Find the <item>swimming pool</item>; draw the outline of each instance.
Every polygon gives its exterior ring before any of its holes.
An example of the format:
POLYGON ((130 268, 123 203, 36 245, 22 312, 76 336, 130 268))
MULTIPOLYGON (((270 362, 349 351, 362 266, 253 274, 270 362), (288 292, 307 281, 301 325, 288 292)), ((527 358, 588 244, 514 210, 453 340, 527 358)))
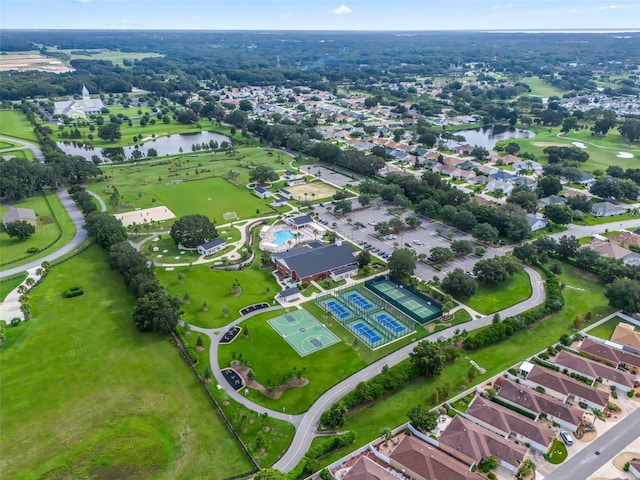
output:
POLYGON ((284 229, 278 231, 274 233, 274 240, 270 243, 280 246, 287 244, 287 241, 295 239, 297 234, 288 229, 284 229))

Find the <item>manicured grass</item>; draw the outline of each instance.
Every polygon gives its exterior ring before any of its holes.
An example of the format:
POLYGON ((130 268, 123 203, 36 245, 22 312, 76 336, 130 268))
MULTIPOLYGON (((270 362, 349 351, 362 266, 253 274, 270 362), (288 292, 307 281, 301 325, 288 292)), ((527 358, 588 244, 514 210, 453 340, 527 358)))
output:
POLYGON ((4 374, 0 389, 3 405, 0 415, 0 440, 3 446, 2 471, 7 478, 39 479, 76 478, 139 478, 144 479, 205 478, 222 478, 252 470, 250 464, 166 336, 143 334, 137 331, 130 319, 134 301, 125 288, 119 275, 105 264, 105 253, 96 247, 92 247, 81 254, 54 268, 44 282, 31 293, 34 318, 18 327, 23 334, 0 353, 0 368, 4 374), (61 293, 72 284, 82 284, 85 295, 71 299, 63 299, 61 293))
POLYGON ((0 110, 0 134, 7 136, 31 141, 35 143, 39 143, 37 138, 34 132, 34 128, 25 115, 19 110, 0 110))
MULTIPOLYGON (((449 383, 452 396, 472 385, 467 378, 471 359, 488 371, 482 375, 478 374, 473 383, 479 383, 505 370, 520 361, 557 342, 561 334, 573 332, 572 319, 591 310, 594 320, 610 314, 612 310, 608 305, 603 293, 605 289, 594 276, 567 265, 563 265, 563 272, 560 276, 561 282, 581 288, 585 288, 585 292, 564 288, 565 305, 561 312, 551 316, 514 335, 505 341, 473 352, 466 352, 453 364, 445 366, 442 374, 437 377, 421 378, 407 383, 402 389, 380 401, 352 413, 347 418, 347 422, 341 429, 357 432, 357 443, 349 447, 348 452, 379 437, 381 428, 386 427, 394 427, 408 421, 406 414, 414 405, 423 404, 435 406, 433 395, 436 387, 444 390, 449 383)), ((322 465, 327 465, 343 456, 347 450, 342 450, 321 459, 322 465)), ((393 368, 410 368, 407 360, 393 368)), ((441 395, 439 402, 446 400, 441 395)))
POLYGON ((547 98, 552 96, 556 96, 561 98, 566 92, 552 85, 547 83, 539 77, 535 76, 533 77, 528 77, 523 79, 522 82, 527 84, 531 89, 530 95, 543 97, 547 98))
POLYGON ((630 323, 625 320, 621 318, 617 317, 613 317, 605 322, 588 330, 587 333, 591 335, 605 340, 609 340, 615 329, 619 323, 630 323))
POLYGON ((568 230, 567 226, 550 223, 548 227, 533 232, 533 240, 544 236, 551 235, 555 233, 559 233, 568 230), (550 225, 550 230, 549 228, 550 225))
POLYGON ((572 222, 578 225, 598 225, 618 221, 622 222, 623 221, 636 219, 638 217, 637 214, 625 214, 623 215, 618 215, 610 217, 596 217, 589 215, 585 215, 583 221, 578 221, 572 222))
POLYGON ((566 447, 562 441, 556 438, 555 438, 547 454, 548 462, 555 465, 562 463, 568 458, 568 452, 566 447))
POLYGON ((11 268, 17 262, 24 259, 35 260, 42 257, 68 243, 75 234, 75 227, 63 206, 57 194, 50 193, 45 196, 39 195, 14 204, 16 207, 33 209, 38 217, 39 224, 34 235, 23 241, 10 237, 4 232, 0 232, 0 270, 11 268), (38 252, 34 254, 27 253, 28 249, 33 247, 38 248, 38 252))
POLYGON ((263 302, 271 304, 275 296, 281 290, 274 278, 270 269, 259 269, 259 254, 250 268, 240 271, 211 270, 209 264, 186 267, 175 267, 173 271, 168 271, 161 267, 156 268, 156 274, 159 280, 170 293, 184 299, 185 293, 188 293, 190 303, 183 305, 184 312, 183 319, 189 323, 205 327, 222 327, 240 316, 240 310, 247 306, 263 302), (236 279, 241 285, 241 294, 233 296, 231 288, 236 279), (228 317, 224 318, 223 311, 225 305, 229 310, 228 317), (203 311, 203 301, 207 302, 208 311, 203 311), (182 281, 178 275, 183 275, 182 281))
POLYGON ((0 149, 6 149, 17 146, 17 144, 5 141, 0 141, 0 149))
POLYGON ((20 149, 12 150, 1 152, 0 156, 7 158, 12 157, 29 160, 35 160, 35 155, 31 149, 25 148, 20 149))
POLYGON ((322 291, 314 285, 311 285, 311 283, 308 287, 301 292, 303 296, 308 297, 315 293, 319 293, 322 291))
MULTIPOLYGON (((21 284, 27 277, 27 273, 23 272, 7 278, 2 279, 0 282, 0 302, 4 301, 7 295, 21 284)), ((12 319, 4 319, 9 321, 12 319)))
POLYGON ((489 314, 494 313, 516 304, 530 297, 532 292, 531 287, 530 280, 526 272, 521 272, 510 277, 501 285, 489 287, 479 284, 476 293, 465 302, 469 307, 478 312, 484 314, 489 314))

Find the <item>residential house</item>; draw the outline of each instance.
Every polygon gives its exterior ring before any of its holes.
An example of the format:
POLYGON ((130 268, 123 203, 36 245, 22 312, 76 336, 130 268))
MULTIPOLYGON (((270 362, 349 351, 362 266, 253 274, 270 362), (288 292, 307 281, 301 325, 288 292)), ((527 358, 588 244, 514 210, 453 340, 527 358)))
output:
POLYGON ((274 207, 280 207, 285 206, 288 200, 285 198, 277 198, 273 200, 274 201, 270 204, 274 207))
POLYGON ((254 195, 258 196, 260 198, 264 199, 270 196, 270 193, 268 189, 260 186, 256 186, 253 190, 254 195))
POLYGON ((198 253, 202 255, 207 256, 212 255, 222 250, 226 247, 226 240, 222 238, 217 238, 213 240, 200 245, 197 248, 198 253))
POLYGON ((466 160, 464 161, 458 165, 458 169, 459 168, 463 170, 472 170, 480 165, 476 162, 470 160, 466 160))
POLYGON ((303 214, 295 217, 288 217, 284 219, 284 223, 289 225, 298 229, 306 225, 315 223, 311 216, 307 214, 303 214))
POLYGON ((497 168, 487 165, 479 165, 477 168, 480 173, 488 176, 497 173, 499 170, 497 168))
POLYGON ((546 453, 555 437, 555 432, 550 428, 544 426, 530 419, 496 403, 481 397, 476 397, 470 405, 464 415, 480 425, 508 439, 530 444, 534 449, 546 453))
POLYGON ((300 296, 300 291, 297 286, 293 286, 293 287, 282 290, 278 295, 281 300, 285 302, 290 302, 299 300, 300 296))
POLYGON ((514 186, 512 183, 504 181, 498 180, 493 180, 486 184, 486 190, 489 192, 494 192, 501 191, 504 195, 509 195, 512 190, 513 190, 514 186))
POLYGON ((341 477, 344 480, 397 480, 397 476, 392 473, 374 461, 367 457, 361 456, 345 475, 341 477))
POLYGON ((448 165, 457 166, 465 162, 464 161, 464 160, 457 157, 448 156, 443 158, 442 162, 444 165, 448 165))
POLYGON ((514 180, 517 176, 511 173, 504 170, 500 170, 488 176, 493 180, 508 182, 514 180))
POLYGON ((626 247, 633 247, 640 248, 640 235, 633 233, 628 232, 623 230, 616 234, 610 235, 609 238, 611 241, 617 243, 626 247))
POLYGON ((569 406, 547 395, 540 393, 521 384, 517 384, 505 378, 500 377, 493 383, 498 393, 497 398, 502 401, 515 406, 538 417, 543 417, 549 420, 557 423, 564 428, 573 431, 577 430, 583 418, 584 412, 577 408, 569 406))
POLYGON ((592 198, 595 196, 589 192, 580 190, 570 189, 566 189, 561 195, 567 199, 581 197, 592 198))
POLYGON ((622 215, 626 213, 626 209, 622 207, 607 201, 592 204, 591 213, 594 217, 608 217, 618 215, 622 215))
POLYGON ((533 388, 539 386, 543 388, 547 394, 565 403, 574 402, 585 402, 589 408, 596 408, 602 410, 607 407, 609 399, 609 393, 589 386, 583 382, 575 380, 564 374, 538 365, 533 365, 526 377, 526 384, 533 388))
POLYGON ((554 195, 550 195, 550 196, 539 199, 536 206, 540 209, 544 209, 547 205, 565 205, 567 202, 566 198, 560 196, 554 195))
POLYGON ((596 181, 595 177, 591 174, 587 173, 581 173, 579 179, 575 182, 581 185, 590 186, 596 181))
POLYGON ((636 331, 632 325, 620 322, 616 327, 609 341, 622 345, 624 350, 640 355, 640 331, 636 331))
POLYGON ((526 220, 530 227, 532 232, 548 227, 549 222, 546 218, 537 216, 533 214, 526 214, 526 220))
POLYGON ((517 171, 521 171, 528 172, 533 171, 533 173, 537 175, 541 175, 543 171, 543 166, 538 162, 531 160, 523 160, 514 163, 513 166, 517 171))
POLYGON ((532 177, 524 176, 519 176, 515 178, 510 182, 515 186, 526 187, 531 190, 535 190, 537 187, 537 179, 532 177))
POLYGON ((273 258, 278 272, 285 277, 292 277, 296 282, 301 282, 323 278, 328 276, 334 271, 355 264, 356 261, 352 244, 336 241, 336 243, 329 244, 314 248, 308 246, 297 248, 284 252, 273 254, 273 258))
POLYGON ((606 363, 615 368, 623 367, 635 371, 636 373, 640 371, 640 355, 638 355, 610 345, 596 341, 590 338, 585 338, 580 345, 579 349, 581 353, 585 353, 595 359, 606 363))
POLYGON ((280 188, 278 192, 281 196, 287 199, 291 199, 292 198, 292 194, 289 190, 282 188, 280 188))
POLYGON ((588 248, 597 252, 602 256, 608 258, 619 259, 623 259, 629 255, 633 253, 632 251, 613 243, 595 238, 589 243, 580 247, 581 248, 588 248))
POLYGON ((34 210, 30 209, 23 208, 9 207, 9 211, 3 215, 2 220, 3 225, 6 225, 15 221, 24 221, 30 224, 35 227, 37 226, 37 218, 34 210))
POLYGON ((390 466, 413 479, 420 480, 430 480, 434 479, 449 480, 484 480, 481 476, 471 471, 469 466, 461 462, 437 448, 413 436, 403 436, 399 443, 389 456, 390 466))
POLYGON ((439 173, 443 175, 452 176, 453 172, 455 172, 459 170, 456 166, 438 163, 433 167, 433 171, 437 173, 439 173))
POLYGON ((609 387, 614 386, 618 390, 626 392, 634 388, 635 380, 635 376, 627 372, 611 367, 569 352, 561 349, 554 363, 562 369, 585 377, 593 381, 609 387))
POLYGON ((470 155, 472 151, 476 148, 468 144, 463 144, 465 145, 459 145, 454 147, 454 152, 459 155, 470 155))
POLYGON ((438 439, 438 445, 441 449, 470 466, 478 463, 484 458, 492 456, 500 460, 500 465, 512 472, 516 472, 526 455, 528 449, 505 439, 493 432, 457 415, 456 415, 448 426, 438 439))
POLYGON ((518 163, 522 161, 519 157, 509 154, 507 154, 500 157, 500 161, 505 165, 510 165, 518 163))

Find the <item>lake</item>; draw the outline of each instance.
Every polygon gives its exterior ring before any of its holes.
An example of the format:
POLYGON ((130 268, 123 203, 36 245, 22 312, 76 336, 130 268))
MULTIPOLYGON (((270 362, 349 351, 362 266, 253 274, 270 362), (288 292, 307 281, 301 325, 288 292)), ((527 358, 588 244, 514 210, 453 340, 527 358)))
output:
POLYGON ((181 148, 183 153, 191 153, 193 144, 208 144, 212 141, 217 142, 219 146, 223 142, 230 142, 229 137, 217 133, 207 132, 197 132, 199 133, 180 134, 176 134, 155 139, 136 146, 131 146, 111 148, 87 147, 75 142, 57 142, 58 147, 67 154, 72 155, 78 155, 90 160, 93 155, 97 155, 108 159, 117 154, 123 155, 126 159, 130 159, 134 150, 140 150, 146 158, 148 149, 152 148, 156 150, 159 157, 166 155, 170 155, 179 154, 181 148))
POLYGON ((463 136, 466 140, 462 142, 457 142, 451 141, 446 143, 450 147, 466 144, 483 147, 490 151, 498 141, 515 138, 530 138, 536 136, 533 132, 508 126, 493 125, 469 130, 464 130, 452 133, 463 136))

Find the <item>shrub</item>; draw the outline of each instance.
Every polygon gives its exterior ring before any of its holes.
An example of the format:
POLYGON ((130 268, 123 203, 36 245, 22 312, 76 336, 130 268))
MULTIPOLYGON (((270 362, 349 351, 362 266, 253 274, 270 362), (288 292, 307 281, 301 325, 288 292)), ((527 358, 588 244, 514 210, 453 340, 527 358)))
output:
POLYGON ((617 399, 618 397, 617 391, 613 389, 611 391, 611 395, 613 399, 617 399))
POLYGON ((536 385, 535 390, 538 392, 543 394, 545 393, 545 389, 541 386, 537 386, 536 385))
POLYGON ((518 374, 517 370, 514 368, 510 368, 508 369, 508 373, 509 373, 514 376, 517 376, 518 374))
POLYGON ((16 317, 11 320, 10 325, 13 327, 15 327, 21 323, 21 319, 17 317, 16 317))
POLYGON ((634 392, 631 390, 630 389, 627 393, 627 395, 629 398, 633 398, 634 392))
POLYGON ((83 295, 84 291, 82 287, 78 286, 74 286, 76 287, 67 288, 69 289, 65 290, 64 295, 67 298, 72 298, 78 296, 83 295))
POLYGON ((585 409, 589 406, 584 402, 582 401, 577 402, 579 403, 580 408, 585 409))
POLYGON ((26 250, 27 255, 28 254, 34 254, 38 252, 40 250, 36 247, 31 247, 26 250))

